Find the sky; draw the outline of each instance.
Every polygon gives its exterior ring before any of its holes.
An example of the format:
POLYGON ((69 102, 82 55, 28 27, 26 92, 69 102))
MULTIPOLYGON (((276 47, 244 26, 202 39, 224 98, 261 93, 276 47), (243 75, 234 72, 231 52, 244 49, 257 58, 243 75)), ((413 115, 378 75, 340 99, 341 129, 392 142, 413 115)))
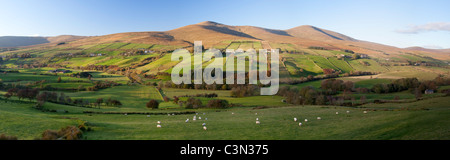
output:
POLYGON ((125 32, 148 31, 165 31, 204 21, 213 21, 229 25, 248 25, 274 29, 288 29, 303 25, 311 25, 340 33, 361 40, 374 42, 403 48, 417 46, 435 49, 450 48, 450 0, 297 0, 197 0, 185 1, 163 0, 39 0, 0 0, 0 36, 46 36, 69 35, 94 36, 125 32))

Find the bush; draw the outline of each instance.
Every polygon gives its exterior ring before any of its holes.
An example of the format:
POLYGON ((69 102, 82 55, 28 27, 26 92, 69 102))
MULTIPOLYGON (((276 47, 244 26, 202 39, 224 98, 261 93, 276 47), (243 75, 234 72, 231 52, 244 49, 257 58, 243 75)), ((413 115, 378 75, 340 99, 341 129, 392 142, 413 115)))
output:
POLYGON ((189 109, 195 109, 203 107, 202 106, 202 104, 201 100, 193 98, 189 98, 186 103, 186 107, 184 108, 189 109))
POLYGON ((8 136, 4 134, 1 134, 0 136, 0 140, 17 140, 17 137, 13 136, 8 136))
POLYGON ((152 100, 149 101, 146 105, 147 108, 152 109, 158 109, 159 103, 158 101, 152 99, 152 100))
POLYGON ((163 97, 164 101, 165 102, 169 102, 171 100, 166 96, 163 97))
POLYGON ((207 105, 207 108, 219 108, 223 109, 228 107, 229 103, 228 105, 228 101, 224 100, 210 100, 207 105))
POLYGON ((78 127, 74 126, 68 126, 64 128, 63 128, 58 131, 52 130, 47 130, 43 132, 42 136, 42 140, 77 140, 81 138, 82 136, 82 132, 78 127))

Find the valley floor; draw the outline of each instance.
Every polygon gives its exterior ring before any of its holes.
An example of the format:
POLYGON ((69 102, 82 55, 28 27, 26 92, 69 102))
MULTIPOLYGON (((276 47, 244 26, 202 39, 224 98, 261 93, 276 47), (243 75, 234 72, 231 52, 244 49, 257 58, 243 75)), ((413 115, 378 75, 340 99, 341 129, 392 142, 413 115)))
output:
MULTIPOLYGON (((33 139, 41 137, 42 132, 48 129, 56 130, 69 125, 76 125, 85 120, 92 130, 83 133, 83 139, 92 140, 218 140, 341 140, 389 140, 394 139, 411 140, 434 139, 450 139, 450 108, 448 104, 450 97, 445 97, 431 98, 411 103, 400 103, 368 104, 355 108, 332 106, 298 106, 272 107, 260 109, 249 107, 237 107, 219 110, 213 109, 206 109, 196 110, 198 114, 196 121, 191 120, 195 114, 175 115, 153 115, 149 117, 145 115, 101 114, 85 114, 81 112, 82 108, 52 104, 47 106, 64 108, 68 113, 43 112, 33 108, 34 103, 25 101, 0 101, 0 134, 12 135, 22 139, 33 139), (202 123, 206 123, 207 131, 202 129, 202 123), (156 127, 157 121, 161 121, 161 128, 156 127), (261 123, 258 126, 255 122, 257 117, 261 123), (294 123, 294 118, 298 118, 299 121, 294 123), (190 119, 188 123, 184 121, 190 119), (298 123, 302 123, 301 128, 298 123)), ((179 111, 178 109, 164 111, 164 112, 179 111)))

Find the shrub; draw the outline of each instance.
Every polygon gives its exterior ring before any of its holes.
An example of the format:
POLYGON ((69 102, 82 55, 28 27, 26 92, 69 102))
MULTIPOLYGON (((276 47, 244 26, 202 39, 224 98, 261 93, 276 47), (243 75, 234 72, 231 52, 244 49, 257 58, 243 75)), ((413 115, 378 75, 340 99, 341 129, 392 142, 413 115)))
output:
POLYGON ((111 105, 118 107, 119 107, 123 104, 118 100, 111 100, 110 104, 111 102, 111 105))
POLYGON ((153 100, 150 100, 147 104, 146 102, 146 107, 149 108, 154 109, 158 109, 159 103, 158 101, 151 99, 153 100))
POLYGON ((186 103, 186 107, 184 108, 189 109, 196 109, 202 107, 202 103, 201 100, 193 98, 189 98, 186 103))
POLYGON ((179 100, 179 98, 175 96, 174 95, 174 100, 173 100, 175 104, 178 104, 179 100))
POLYGON ((169 102, 171 100, 166 96, 163 97, 164 102, 169 102))
POLYGON ((1 134, 0 136, 0 140, 17 140, 17 137, 15 136, 8 136, 4 134, 1 134))
POLYGON ((58 131, 52 130, 47 130, 43 132, 42 136, 42 140, 77 140, 81 138, 82 136, 82 132, 78 127, 74 126, 68 126, 64 128, 63 128, 58 131))
POLYGON ((228 105, 228 101, 224 100, 220 100, 216 99, 218 100, 210 100, 207 105, 208 108, 219 108, 224 109, 222 108, 227 108, 229 104, 228 105))

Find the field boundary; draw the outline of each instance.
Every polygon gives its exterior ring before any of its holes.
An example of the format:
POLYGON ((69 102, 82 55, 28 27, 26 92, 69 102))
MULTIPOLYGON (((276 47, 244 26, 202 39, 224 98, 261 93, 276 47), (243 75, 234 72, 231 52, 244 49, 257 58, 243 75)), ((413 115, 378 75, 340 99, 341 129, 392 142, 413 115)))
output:
POLYGON ((103 112, 87 111, 83 111, 84 114, 128 114, 126 115, 130 114, 147 115, 165 115, 169 114, 178 115, 193 114, 197 113, 195 111, 191 111, 177 112, 103 112))

